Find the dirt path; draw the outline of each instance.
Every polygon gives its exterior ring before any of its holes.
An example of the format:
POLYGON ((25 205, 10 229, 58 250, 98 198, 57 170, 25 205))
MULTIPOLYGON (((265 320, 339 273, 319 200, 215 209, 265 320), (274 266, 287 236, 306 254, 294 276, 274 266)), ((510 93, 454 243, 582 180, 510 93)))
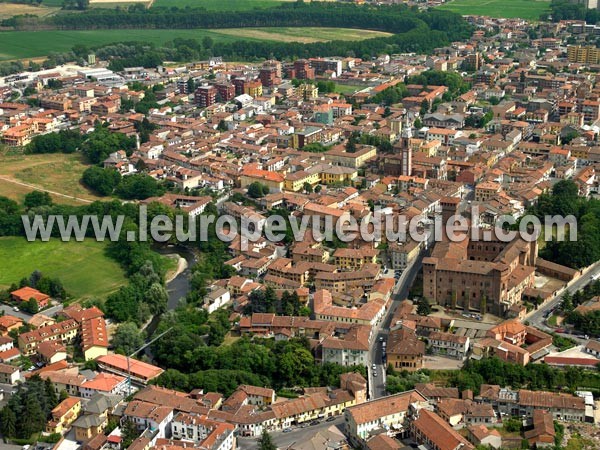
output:
POLYGON ((4 181, 25 187, 27 187, 54 195, 78 201, 84 203, 93 203, 93 201, 65 194, 50 190, 31 184, 17 181, 9 177, 0 175, 0 179, 4 181))

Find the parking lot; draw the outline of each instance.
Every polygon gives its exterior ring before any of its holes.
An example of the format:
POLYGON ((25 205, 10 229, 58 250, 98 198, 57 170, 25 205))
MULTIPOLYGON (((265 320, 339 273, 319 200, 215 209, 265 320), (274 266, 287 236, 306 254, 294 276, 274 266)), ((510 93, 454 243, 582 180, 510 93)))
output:
POLYGON ((454 370, 462 368, 464 361, 452 358, 445 357, 441 356, 427 355, 423 357, 424 364, 424 368, 434 370, 454 370))

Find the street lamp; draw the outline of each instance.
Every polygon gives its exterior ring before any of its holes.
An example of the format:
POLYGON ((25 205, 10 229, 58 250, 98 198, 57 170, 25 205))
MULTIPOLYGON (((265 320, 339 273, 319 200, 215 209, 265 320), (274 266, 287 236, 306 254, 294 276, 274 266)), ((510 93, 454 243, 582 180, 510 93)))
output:
POLYGON ((147 342, 132 353, 126 356, 127 363, 128 381, 128 396, 132 395, 131 394, 131 379, 130 362, 130 358, 134 356, 164 336, 171 331, 174 327, 170 327, 170 328, 151 340, 147 342))

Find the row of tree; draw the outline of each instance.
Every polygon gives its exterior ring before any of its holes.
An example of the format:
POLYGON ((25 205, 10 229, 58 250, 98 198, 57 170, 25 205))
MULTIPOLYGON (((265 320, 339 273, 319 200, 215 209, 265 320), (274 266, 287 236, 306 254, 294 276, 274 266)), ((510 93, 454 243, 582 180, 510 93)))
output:
POLYGON ((161 366, 170 368, 158 379, 158 384, 186 391, 190 388, 201 386, 206 389, 230 394, 238 385, 223 375, 234 376, 239 379, 251 381, 251 384, 269 386, 275 389, 309 386, 339 386, 339 375, 349 371, 358 371, 365 375, 365 368, 356 366, 346 367, 335 364, 316 364, 307 339, 292 339, 288 341, 276 341, 269 339, 252 341, 244 337, 230 345, 217 347, 205 345, 200 337, 194 342, 184 343, 189 335, 170 340, 168 336, 174 334, 173 330, 153 346, 153 351, 161 366), (183 354, 176 354, 183 350, 183 354))
MULTIPOLYGON (((119 70, 127 66, 154 67, 165 60, 186 61, 205 58, 213 54, 232 59, 269 58, 287 59, 314 56, 351 55, 369 58, 378 54, 410 51, 425 52, 469 36, 472 28, 456 13, 436 10, 421 12, 401 6, 359 7, 352 5, 336 3, 332 4, 319 2, 312 4, 288 4, 272 9, 238 12, 206 11, 202 9, 152 8, 148 10, 136 6, 126 10, 93 9, 79 14, 62 14, 43 20, 32 17, 13 18, 2 25, 17 28, 39 26, 54 26, 64 29, 133 28, 215 28, 281 26, 315 26, 364 28, 395 33, 391 37, 369 39, 355 42, 337 41, 307 44, 275 42, 255 42, 250 47, 245 40, 226 43, 214 43, 205 39, 201 43, 192 39, 176 39, 161 48, 147 43, 127 43, 115 44, 93 49, 78 44, 68 56, 72 59, 82 59, 91 51, 95 51, 99 58, 111 60, 111 69, 119 70)), ((58 61, 65 59, 57 54, 51 56, 58 61)))
POLYGON ((588 284, 582 289, 577 291, 572 295, 567 291, 563 295, 561 309, 565 314, 567 322, 573 325, 575 329, 593 337, 600 337, 600 311, 591 311, 585 314, 575 310, 576 307, 585 303, 600 294, 600 280, 596 280, 588 284))
POLYGON ((255 290, 248 295, 249 301, 244 312, 245 314, 260 313, 275 313, 279 315, 296 316, 306 316, 310 315, 310 309, 302 305, 298 295, 295 291, 291 292, 285 290, 279 298, 272 287, 268 287, 263 290, 255 290))
POLYGON ((600 199, 589 199, 579 196, 579 186, 571 180, 562 180, 554 185, 551 193, 541 195, 536 205, 529 211, 534 214, 544 223, 545 218, 557 215, 564 217, 572 215, 577 221, 577 239, 572 241, 568 239, 570 230, 565 230, 566 239, 560 243, 554 236, 540 252, 540 256, 551 261, 570 267, 579 269, 600 260, 600 199))
POLYGON ((116 132, 110 132, 107 127, 108 124, 103 124, 96 122, 94 131, 87 135, 82 135, 79 130, 62 130, 58 132, 35 136, 25 149, 26 153, 34 154, 47 153, 73 153, 80 150, 90 163, 95 164, 99 163, 105 160, 110 154, 119 150, 124 150, 131 152, 136 146, 136 141, 135 137, 116 132))
POLYGON ((574 3, 567 0, 553 0, 550 6, 550 14, 544 13, 541 18, 543 20, 547 20, 550 16, 553 22, 559 22, 563 20, 585 20, 587 23, 594 24, 600 21, 600 12, 596 9, 588 9, 584 3, 574 3))
POLYGON ((550 390, 565 389, 574 390, 582 386, 595 390, 600 389, 600 374, 584 371, 583 369, 571 366, 564 369, 556 368, 543 364, 531 364, 523 366, 503 361, 496 357, 477 360, 468 360, 460 371, 454 372, 450 378, 450 383, 461 390, 470 389, 477 395, 480 391, 481 384, 493 384, 503 386, 509 386, 515 389, 524 388, 535 390, 550 390))

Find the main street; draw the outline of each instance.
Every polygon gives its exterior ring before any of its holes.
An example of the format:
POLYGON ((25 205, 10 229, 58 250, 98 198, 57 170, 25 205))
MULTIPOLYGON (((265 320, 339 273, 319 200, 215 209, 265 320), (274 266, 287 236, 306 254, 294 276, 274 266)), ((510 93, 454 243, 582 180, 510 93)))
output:
POLYGON ((382 397, 386 395, 386 364, 382 364, 383 352, 383 342, 387 342, 388 335, 390 330, 391 322, 395 312, 401 301, 405 300, 408 296, 410 288, 422 266, 422 261, 434 241, 434 234, 430 233, 426 246, 412 264, 403 271, 395 286, 392 296, 392 301, 384 316, 377 324, 374 330, 369 352, 368 383, 369 381, 369 398, 374 399, 382 397), (377 370, 371 369, 374 363, 377 370), (377 377, 373 376, 376 371, 377 377))

